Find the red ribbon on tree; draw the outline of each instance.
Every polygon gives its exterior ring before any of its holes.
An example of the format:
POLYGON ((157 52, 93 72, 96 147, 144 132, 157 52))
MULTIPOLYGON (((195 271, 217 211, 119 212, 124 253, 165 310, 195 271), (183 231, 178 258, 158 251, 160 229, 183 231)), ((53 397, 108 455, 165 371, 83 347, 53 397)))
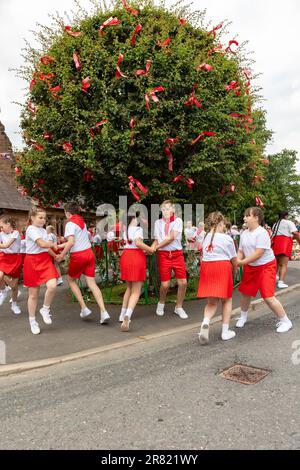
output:
POLYGON ((130 176, 128 177, 129 183, 129 187, 135 199, 138 201, 140 200, 140 196, 137 192, 135 186, 136 185, 139 190, 144 194, 146 195, 148 193, 148 189, 143 186, 140 182, 140 181, 134 178, 132 177, 134 176, 130 176))
POLYGON ((261 158, 261 163, 267 166, 268 166, 270 162, 269 161, 268 159, 264 158, 262 160, 261 158))
POLYGON ((43 65, 49 65, 54 62, 55 62, 55 58, 54 58, 51 56, 45 56, 41 58, 40 61, 43 65))
POLYGON ((172 182, 177 183, 181 181, 184 181, 185 185, 190 189, 193 189, 193 187, 195 183, 193 179, 192 178, 188 178, 182 175, 179 175, 172 180, 174 181, 172 182))
POLYGON ((214 53, 219 53, 224 54, 223 50, 223 46, 220 44, 216 46, 208 51, 208 56, 210 56, 214 53))
POLYGON ((243 72, 247 80, 251 80, 252 76, 250 69, 245 68, 244 67, 243 72))
POLYGON ((210 36, 211 34, 215 37, 213 38, 216 38, 216 31, 217 31, 223 27, 223 23, 220 23, 209 32, 208 31, 208 36, 210 36))
POLYGON ((233 90, 236 96, 240 96, 241 92, 240 90, 241 90, 240 86, 239 86, 237 81, 231 81, 229 85, 225 86, 225 90, 228 91, 229 91, 233 90))
POLYGON ((101 133, 103 125, 108 122, 108 119, 106 119, 96 123, 93 127, 90 128, 90 132, 92 136, 93 140, 95 136, 95 135, 101 133))
POLYGON ((71 26, 67 25, 66 27, 65 25, 65 32, 69 35, 73 37, 78 37, 82 36, 83 33, 81 32, 75 32, 71 30, 71 26))
POLYGON ((166 38, 163 42, 159 41, 157 41, 156 45, 162 48, 165 47, 170 44, 171 39, 170 38, 169 36, 168 38, 166 38))
POLYGON ((52 140, 53 136, 51 133, 47 132, 46 131, 43 135, 43 138, 46 140, 52 140))
POLYGON ((81 64, 78 56, 76 52, 74 52, 73 55, 73 59, 75 66, 78 71, 81 70, 81 64))
POLYGON ((82 85, 81 89, 84 93, 88 93, 87 92, 91 85, 90 80, 90 79, 91 78, 87 77, 82 80, 82 85))
POLYGON ((236 51, 232 50, 231 47, 233 45, 237 46, 238 48, 239 44, 236 40, 230 40, 229 43, 228 47, 225 50, 225 52, 230 52, 234 54, 236 54, 236 51))
POLYGON ((83 178, 85 182, 91 182, 93 179, 93 172, 92 174, 91 170, 85 170, 83 174, 83 178))
POLYGON ((73 147, 71 143, 69 142, 65 142, 62 147, 63 147, 63 150, 68 154, 69 154, 73 151, 73 147))
POLYGON ((16 174, 20 174, 21 173, 21 169, 17 167, 15 167, 15 172, 16 174))
POLYGON ((264 206, 264 204, 259 196, 256 196, 255 201, 256 199, 256 205, 263 208, 264 206))
POLYGON ((49 81, 56 76, 54 73, 43 74, 45 73, 41 72, 40 74, 39 72, 39 76, 38 78, 42 81, 44 81, 48 83, 49 86, 49 81))
POLYGON ((133 146, 134 144, 134 129, 137 123, 135 119, 133 118, 132 118, 129 125, 131 129, 132 130, 131 135, 130 145, 133 146))
POLYGON ((115 75, 116 79, 120 79, 121 77, 126 78, 127 78, 127 76, 121 72, 120 67, 121 64, 123 60, 123 54, 120 54, 118 58, 116 69, 116 73, 115 75))
POLYGON ((235 191, 235 185, 236 184, 232 183, 229 185, 229 189, 231 193, 234 193, 235 191))
POLYGON ((107 20, 100 26, 99 31, 99 35, 104 36, 104 28, 108 27, 109 26, 115 26, 121 24, 121 21, 117 19, 119 18, 113 17, 111 17, 107 20))
POLYGON ((150 59, 146 61, 146 65, 145 70, 139 69, 134 73, 138 76, 139 76, 143 75, 148 76, 151 65, 151 61, 150 59))
POLYGON ((140 24, 138 24, 135 29, 130 41, 132 46, 135 46, 136 42, 136 37, 138 33, 142 30, 142 25, 140 24))
POLYGON ((149 104, 150 98, 149 99, 150 95, 152 99, 156 104, 159 100, 158 97, 156 95, 157 92, 161 92, 164 91, 164 87, 160 86, 152 89, 152 91, 145 94, 146 108, 148 111, 150 108, 149 104))
POLYGON ((193 87, 193 91, 190 96, 187 102, 184 103, 185 105, 190 107, 194 105, 199 108, 203 107, 202 106, 202 105, 197 99, 195 96, 195 92, 198 87, 198 86, 197 82, 193 87))
POLYGON ((179 137, 175 137, 177 138, 167 138, 164 142, 168 145, 167 146, 163 148, 163 150, 165 154, 169 159, 169 161, 168 168, 171 173, 173 170, 173 156, 171 152, 170 147, 172 148, 179 140, 179 137))
POLYGON ((126 0, 122 0, 122 3, 127 12, 133 15, 138 15, 139 13, 139 11, 132 8, 128 6, 126 0))
POLYGON ((37 106, 34 105, 32 101, 29 101, 27 107, 29 111, 33 114, 36 114, 38 110, 37 106))
POLYGON ((216 136, 216 133, 215 132, 205 131, 201 133, 200 133, 196 139, 191 142, 191 145, 195 145, 199 140, 203 140, 205 136, 211 137, 216 136))
POLYGON ((33 88, 36 84, 37 83, 36 79, 32 79, 30 83, 29 89, 31 93, 33 89, 33 88))
POLYGON ((32 140, 30 140, 29 143, 33 149, 37 150, 39 151, 44 150, 44 146, 43 146, 36 141, 32 140))
POLYGON ((185 25, 187 22, 188 21, 183 18, 179 18, 179 20, 178 20, 180 25, 185 25))
POLYGON ((57 94, 61 89, 60 85, 57 85, 57 86, 50 88, 49 89, 51 93, 53 98, 56 99, 60 99, 60 96, 57 94))
POLYGON ((203 63, 196 67, 197 72, 198 71, 201 70, 208 71, 208 72, 213 70, 213 66, 210 65, 205 63, 203 63))

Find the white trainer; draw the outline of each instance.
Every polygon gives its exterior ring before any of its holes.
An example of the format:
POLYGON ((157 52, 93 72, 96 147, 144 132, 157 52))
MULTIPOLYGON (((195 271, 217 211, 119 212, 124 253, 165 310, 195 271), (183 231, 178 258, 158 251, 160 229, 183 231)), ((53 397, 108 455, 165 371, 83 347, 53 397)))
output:
POLYGON ((130 320, 128 315, 125 315, 121 326, 121 331, 124 332, 128 332, 130 328, 130 324, 131 320, 130 320))
POLYGON ((289 320, 287 321, 279 321, 276 326, 277 327, 276 331, 279 333, 283 333, 289 331, 293 326, 291 321, 289 320))
POLYGON ((40 330, 39 325, 36 321, 31 323, 30 324, 31 332, 35 335, 40 334, 40 330))
POLYGON ((245 318, 239 317, 237 320, 236 327, 239 328, 243 328, 247 321, 247 318, 245 318))
POLYGON ((19 315, 21 314, 21 310, 20 308, 16 303, 12 303, 11 308, 11 309, 15 315, 19 315))
POLYGON ((288 285, 282 281, 280 279, 277 284, 277 286, 279 289, 288 288, 288 285))
POLYGON ((64 284, 64 282, 62 278, 58 278, 57 281, 57 286, 60 286, 64 284))
POLYGON ((91 316, 92 311, 89 308, 85 307, 82 311, 81 309, 80 316, 82 319, 86 319, 90 314, 91 316))
POLYGON ((0 293, 0 306, 4 303, 9 293, 9 290, 5 289, 4 291, 3 289, 0 293))
POLYGON ((50 325, 52 324, 52 320, 50 312, 50 309, 48 309, 43 307, 40 309, 40 313, 42 317, 45 324, 50 325))
POLYGON ((200 332, 198 333, 200 345, 207 345, 209 341, 209 325, 207 324, 202 324, 201 327, 200 332))
POLYGON ((188 319, 188 316, 182 307, 178 308, 180 307, 175 307, 174 314, 178 315, 181 319, 188 319))
POLYGON ((110 316, 107 311, 103 312, 101 314, 100 324, 107 324, 109 322, 110 318, 110 316))
POLYGON ((124 315, 120 314, 119 318, 118 322, 119 320, 119 323, 122 323, 124 319, 124 317, 125 313, 124 315))
POLYGON ((158 302, 156 310, 156 314, 159 316, 164 316, 164 312, 165 314, 164 310, 165 304, 159 303, 158 302))
POLYGON ((233 330, 229 330, 225 333, 222 333, 221 338, 225 341, 233 339, 236 335, 236 334, 233 330))

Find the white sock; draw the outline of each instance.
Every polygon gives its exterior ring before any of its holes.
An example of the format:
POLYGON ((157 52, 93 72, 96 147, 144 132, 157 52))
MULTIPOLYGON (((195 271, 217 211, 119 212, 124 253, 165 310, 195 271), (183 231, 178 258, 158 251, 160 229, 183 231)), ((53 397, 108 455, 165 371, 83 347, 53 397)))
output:
POLYGON ((16 307, 17 305, 17 301, 12 301, 12 307, 16 307))
POLYGON ((280 318, 280 322, 281 321, 289 323, 290 321, 287 315, 285 313, 285 316, 280 318))
POLYGON ((122 307, 121 313, 120 316, 124 317, 126 313, 127 308, 122 307))
POLYGON ((50 306, 47 306, 43 305, 43 309, 48 310, 50 310, 50 306))
POLYGON ((229 328, 229 324, 224 324, 223 322, 222 327, 222 335, 228 333, 229 328))
POLYGON ((29 319, 30 324, 32 324, 36 322, 36 319, 34 315, 34 317, 30 316, 29 319))
POLYGON ((133 312, 133 309, 129 308, 127 308, 126 313, 125 315, 129 317, 130 320, 133 312))
POLYGON ((202 325, 208 325, 209 327, 210 323, 210 319, 206 317, 205 316, 202 322, 202 325))
POLYGON ((240 314, 241 319, 246 320, 247 320, 248 312, 249 311, 242 311, 241 309, 241 316, 240 314))

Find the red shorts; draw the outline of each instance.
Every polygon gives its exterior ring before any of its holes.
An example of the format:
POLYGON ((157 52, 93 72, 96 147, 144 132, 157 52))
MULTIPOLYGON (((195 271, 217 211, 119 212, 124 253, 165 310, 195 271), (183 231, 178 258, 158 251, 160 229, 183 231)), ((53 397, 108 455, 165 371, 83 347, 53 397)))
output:
POLYGON ((184 258, 182 250, 178 250, 174 251, 158 251, 158 262, 161 282, 166 282, 171 280, 172 270, 174 271, 175 277, 177 279, 186 279, 186 270, 184 258))
POLYGON ((273 251, 276 256, 280 255, 284 255, 288 257, 289 258, 291 258, 293 245, 293 239, 290 237, 283 236, 279 235, 281 236, 275 236, 272 240, 272 244, 271 244, 273 251))
POLYGON ((95 277, 95 270, 96 266, 94 253, 90 247, 89 249, 77 252, 71 253, 69 266, 68 270, 68 274, 71 278, 75 279, 79 279, 83 273, 86 277, 95 277))
POLYGON ((230 261, 223 260, 225 261, 216 261, 208 262, 202 261, 201 265, 199 282, 198 286, 197 297, 200 298, 220 298, 224 299, 228 298, 232 298, 233 290, 233 282, 232 265, 230 261))
POLYGON ((0 259, 0 271, 4 273, 6 275, 11 277, 15 279, 19 279, 21 273, 22 267, 22 255, 18 254, 10 254, 2 253, 0 259))
POLYGON ((57 271, 53 264, 52 259, 48 252, 44 252, 39 254, 26 254, 24 263, 23 274, 23 280, 24 286, 29 287, 37 287, 48 282, 49 280, 58 278, 59 276, 57 271))
POLYGON ((120 262, 121 276, 121 280, 126 281, 138 282, 142 282, 146 280, 146 255, 142 250, 138 249, 124 249, 121 256, 120 262))
POLYGON ((275 294, 276 274, 277 264, 275 258, 274 260, 266 264, 259 266, 251 266, 247 265, 244 267, 242 279, 240 286, 238 290, 243 294, 248 296, 255 297, 258 291, 260 291, 262 298, 272 298, 275 294))

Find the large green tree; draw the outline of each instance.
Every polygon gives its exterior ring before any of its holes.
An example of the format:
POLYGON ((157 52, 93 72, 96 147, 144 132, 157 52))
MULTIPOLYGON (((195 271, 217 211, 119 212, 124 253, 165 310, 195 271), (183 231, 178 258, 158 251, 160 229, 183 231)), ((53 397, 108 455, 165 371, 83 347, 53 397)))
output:
POLYGON ((124 1, 118 1, 110 11, 99 4, 94 12, 75 14, 71 27, 57 17, 52 28, 44 27, 36 35, 41 43, 42 49, 27 48, 26 63, 19 73, 31 83, 28 99, 22 113, 22 125, 26 146, 17 163, 17 180, 23 192, 48 205, 76 198, 83 198, 87 207, 93 207, 102 202, 116 203, 119 194, 128 194, 133 200, 141 196, 146 202, 157 202, 170 197, 180 202, 203 202, 208 210, 217 208, 227 212, 248 203, 255 204, 255 196, 261 191, 257 185, 264 170, 263 153, 271 133, 266 129, 265 112, 259 108, 257 90, 251 88, 253 73, 249 69, 249 62, 241 44, 234 40, 222 45, 222 24, 206 29, 203 25, 204 12, 192 12, 187 8, 179 6, 170 11, 163 6, 155 6, 151 0, 129 5, 124 1), (146 194, 140 190, 137 181, 149 190, 146 194))

